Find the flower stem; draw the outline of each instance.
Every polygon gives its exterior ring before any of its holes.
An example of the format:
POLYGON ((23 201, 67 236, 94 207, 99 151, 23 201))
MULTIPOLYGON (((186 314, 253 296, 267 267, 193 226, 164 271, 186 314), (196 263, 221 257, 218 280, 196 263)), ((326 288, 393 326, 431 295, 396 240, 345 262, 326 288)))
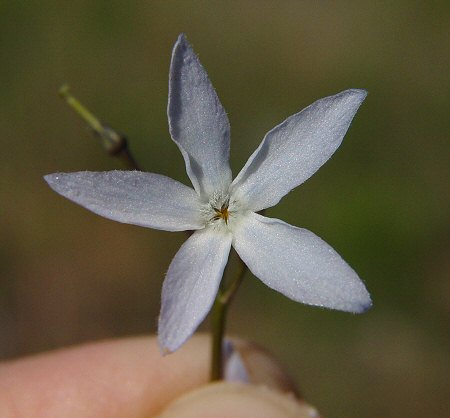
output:
POLYGON ((138 164, 132 155, 128 147, 128 142, 125 136, 118 133, 108 126, 104 124, 93 114, 77 99, 70 93, 70 88, 67 84, 60 87, 59 94, 66 102, 88 125, 92 130, 102 141, 103 146, 109 155, 116 157, 121 159, 127 169, 139 170, 138 164))
POLYGON ((212 311, 212 350, 210 378, 211 381, 221 380, 223 376, 222 348, 225 329, 227 305, 222 300, 218 293, 215 300, 212 311))
POLYGON ((210 381, 222 380, 223 376, 223 356, 222 351, 225 332, 226 318, 227 311, 230 304, 245 275, 247 268, 244 262, 239 257, 240 268, 234 279, 228 282, 226 281, 226 277, 223 279, 212 308, 212 345, 211 370, 210 381))

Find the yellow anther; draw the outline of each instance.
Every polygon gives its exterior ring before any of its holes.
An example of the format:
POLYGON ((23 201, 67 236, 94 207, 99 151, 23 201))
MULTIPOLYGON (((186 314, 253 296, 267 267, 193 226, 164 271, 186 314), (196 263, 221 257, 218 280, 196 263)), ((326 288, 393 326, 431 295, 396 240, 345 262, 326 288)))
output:
POLYGON ((215 212, 216 213, 212 219, 214 220, 218 220, 223 219, 226 225, 228 222, 229 215, 228 206, 224 204, 220 209, 216 208, 213 208, 215 212))

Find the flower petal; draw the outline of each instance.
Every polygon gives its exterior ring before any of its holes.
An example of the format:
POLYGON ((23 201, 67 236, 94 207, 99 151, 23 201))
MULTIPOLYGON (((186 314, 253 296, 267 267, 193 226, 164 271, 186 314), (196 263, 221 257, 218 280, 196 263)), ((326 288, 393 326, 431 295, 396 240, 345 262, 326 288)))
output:
POLYGON ((364 90, 351 89, 317 101, 300 112, 290 117, 267 133, 261 144, 249 159, 244 167, 234 181, 231 187, 236 197, 247 202, 249 208, 255 212, 274 205, 290 191, 308 179, 329 159, 339 146, 356 112, 367 94, 364 90))
POLYGON ((264 217, 253 212, 249 212, 235 228, 233 245, 239 255, 255 276, 262 280, 265 284, 292 299, 306 304, 320 306, 349 312, 360 313, 368 309, 371 305, 370 297, 363 283, 356 274, 329 245, 308 230, 295 227, 278 220, 264 217))
POLYGON ((217 292, 229 254, 232 238, 231 233, 217 230, 211 227, 196 232, 185 242, 175 256, 169 268, 162 290, 162 304, 159 322, 159 340, 162 351, 166 353, 175 351, 191 336, 210 310, 217 292))
POLYGON ((120 222, 169 231, 178 231, 204 228, 204 222, 201 217, 199 197, 194 190, 172 179, 161 175, 136 171, 110 171, 108 172, 91 172, 57 173, 46 175, 44 178, 53 190, 67 198, 101 216, 120 222))
POLYGON ((228 118, 207 75, 198 58, 183 35, 180 35, 173 49, 170 69, 168 115, 170 132, 173 140, 178 146, 185 160, 187 172, 196 191, 200 194, 210 194, 215 191, 227 191, 231 181, 231 170, 229 165, 230 131, 228 118))

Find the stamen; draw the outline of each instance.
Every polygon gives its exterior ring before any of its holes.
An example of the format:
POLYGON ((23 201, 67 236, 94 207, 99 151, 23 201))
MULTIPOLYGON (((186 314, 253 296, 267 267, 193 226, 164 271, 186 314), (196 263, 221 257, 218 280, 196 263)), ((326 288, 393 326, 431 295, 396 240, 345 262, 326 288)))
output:
POLYGON ((215 214, 211 220, 218 220, 223 219, 226 225, 228 225, 228 221, 229 215, 228 205, 229 199, 226 199, 228 200, 224 203, 222 205, 220 209, 213 207, 213 209, 215 212, 215 214))
POLYGON ((224 193, 215 191, 212 195, 207 205, 204 206, 203 212, 205 213, 207 221, 210 223, 214 223, 217 221, 223 220, 226 226, 231 216, 230 203, 230 197, 224 193))

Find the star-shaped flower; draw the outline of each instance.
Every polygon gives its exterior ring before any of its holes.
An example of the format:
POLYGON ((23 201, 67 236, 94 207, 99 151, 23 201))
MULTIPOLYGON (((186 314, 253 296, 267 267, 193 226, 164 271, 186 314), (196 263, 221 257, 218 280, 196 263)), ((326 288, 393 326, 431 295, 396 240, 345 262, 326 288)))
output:
POLYGON ((204 69, 184 36, 180 35, 173 49, 170 71, 168 114, 170 134, 182 153, 193 189, 163 175, 133 171, 57 173, 45 176, 46 181, 56 192, 98 214, 116 221, 169 231, 195 231, 181 247, 170 264, 162 289, 162 306, 159 321, 159 339, 163 351, 175 351, 189 338, 208 313, 214 301, 232 245, 254 275, 270 287, 298 302, 360 314, 371 306, 370 295, 357 275, 328 244, 311 232, 259 214, 261 210, 274 206, 284 196, 311 176, 329 159, 339 146, 356 112, 366 96, 365 90, 351 89, 317 101, 269 131, 233 182, 229 161, 230 131, 228 118, 204 69))

